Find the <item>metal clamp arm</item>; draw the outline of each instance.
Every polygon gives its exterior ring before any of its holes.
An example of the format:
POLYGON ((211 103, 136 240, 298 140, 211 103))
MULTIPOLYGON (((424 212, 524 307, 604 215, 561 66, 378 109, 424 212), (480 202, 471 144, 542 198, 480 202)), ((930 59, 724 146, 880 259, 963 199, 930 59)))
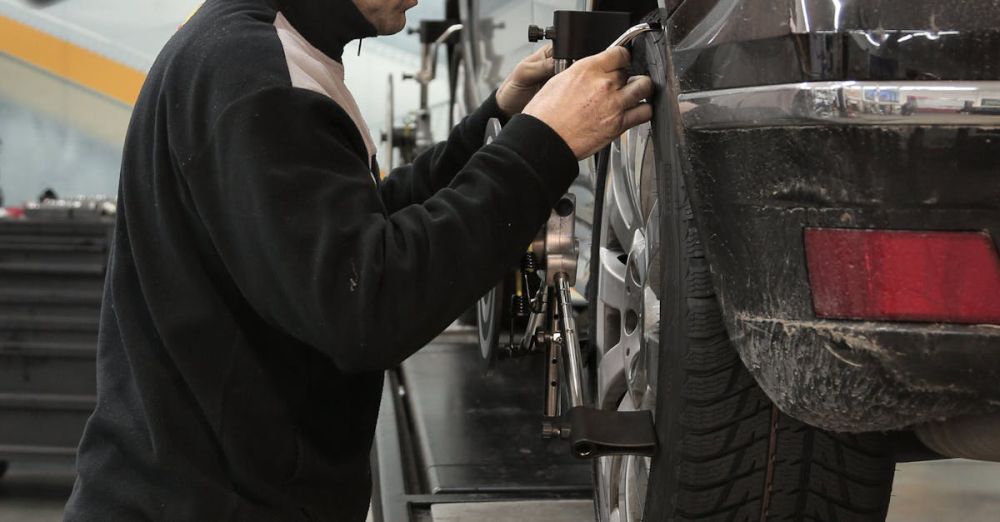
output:
POLYGON ((652 23, 644 23, 633 26, 620 36, 607 47, 610 49, 619 46, 625 46, 629 44, 643 33, 655 31, 662 31, 662 25, 653 21, 652 23))

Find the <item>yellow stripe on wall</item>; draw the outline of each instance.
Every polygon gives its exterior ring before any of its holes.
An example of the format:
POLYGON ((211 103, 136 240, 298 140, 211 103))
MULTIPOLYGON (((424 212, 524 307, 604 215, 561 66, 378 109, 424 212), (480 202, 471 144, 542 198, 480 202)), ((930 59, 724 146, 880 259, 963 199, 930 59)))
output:
POLYGON ((73 82, 98 92, 128 105, 134 104, 145 77, 145 73, 122 64, 13 20, 0 16, 0 53, 5 53, 73 82))

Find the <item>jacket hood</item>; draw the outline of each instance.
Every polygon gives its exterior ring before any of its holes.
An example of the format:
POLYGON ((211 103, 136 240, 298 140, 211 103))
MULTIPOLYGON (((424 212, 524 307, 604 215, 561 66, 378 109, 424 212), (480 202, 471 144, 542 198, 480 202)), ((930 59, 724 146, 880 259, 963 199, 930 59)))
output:
POLYGON ((349 42, 356 39, 377 36, 377 30, 363 15, 352 0, 272 0, 273 4, 306 39, 315 47, 331 58, 341 62, 344 46, 349 42))

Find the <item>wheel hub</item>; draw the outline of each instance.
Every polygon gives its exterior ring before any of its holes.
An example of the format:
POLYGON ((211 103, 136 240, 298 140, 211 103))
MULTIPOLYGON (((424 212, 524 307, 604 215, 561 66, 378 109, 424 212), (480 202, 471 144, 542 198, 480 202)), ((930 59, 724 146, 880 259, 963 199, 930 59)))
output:
POLYGON ((646 344, 646 318, 647 299, 645 286, 648 264, 645 235, 643 230, 637 230, 633 239, 631 251, 627 259, 624 289, 625 293, 624 300, 627 304, 623 328, 623 338, 625 362, 625 376, 629 392, 634 404, 638 407, 645 391, 647 372, 643 363, 646 344))

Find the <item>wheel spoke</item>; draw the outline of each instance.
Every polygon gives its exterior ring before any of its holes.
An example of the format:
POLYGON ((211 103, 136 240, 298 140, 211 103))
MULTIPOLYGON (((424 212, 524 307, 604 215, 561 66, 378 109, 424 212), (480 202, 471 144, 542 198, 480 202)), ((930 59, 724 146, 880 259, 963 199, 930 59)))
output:
POLYGON ((620 501, 620 486, 624 483, 622 474, 625 469, 623 456, 615 456, 600 457, 597 462, 597 474, 599 481, 609 486, 599 489, 597 501, 599 507, 604 510, 606 517, 600 522, 623 522, 620 501))
POLYGON ((642 363, 645 371, 645 378, 642 384, 645 390, 642 390, 639 407, 643 409, 652 409, 647 405, 655 401, 660 341, 660 299, 648 285, 645 289, 644 336, 643 342, 644 346, 642 363))
POLYGON ((628 251, 631 247, 631 243, 634 233, 634 225, 628 221, 621 213, 615 211, 609 218, 609 225, 613 233, 615 238, 621 246, 623 251, 628 251))
POLYGON ((597 374, 598 406, 605 409, 609 408, 614 409, 626 390, 625 371, 625 358, 624 354, 626 347, 624 343, 619 343, 607 351, 601 356, 597 374))
POLYGON ((606 248, 600 248, 600 270, 599 279, 600 283, 598 294, 601 301, 608 306, 620 311, 624 310, 627 306, 625 298, 625 288, 626 266, 619 258, 620 254, 606 248))
POLYGON ((659 206, 659 201, 653 203, 649 218, 647 220, 645 228, 645 235, 648 259, 646 287, 652 290, 657 299, 661 298, 660 293, 662 289, 660 267, 661 258, 659 206))
POLYGON ((624 516, 619 518, 623 522, 639 522, 643 519, 649 473, 650 460, 648 457, 630 456, 623 465, 621 495, 623 501, 619 504, 624 516))
POLYGON ((625 178, 627 182, 632 206, 637 216, 643 216, 641 201, 642 201, 642 176, 650 173, 645 162, 646 158, 646 150, 649 143, 651 128, 649 124, 644 124, 633 128, 628 131, 628 151, 625 155, 628 161, 623 161, 623 165, 627 165, 625 178))
MULTIPOLYGON (((614 148, 609 164, 609 170, 606 188, 606 203, 605 210, 612 233, 624 252, 628 252, 631 247, 631 241, 641 222, 641 216, 630 192, 628 177, 630 176, 628 166, 631 160, 622 155, 624 145, 619 144, 614 148), (616 147, 619 153, 613 154, 616 147)), ((609 245, 611 236, 605 234, 603 239, 605 246, 609 245)))

